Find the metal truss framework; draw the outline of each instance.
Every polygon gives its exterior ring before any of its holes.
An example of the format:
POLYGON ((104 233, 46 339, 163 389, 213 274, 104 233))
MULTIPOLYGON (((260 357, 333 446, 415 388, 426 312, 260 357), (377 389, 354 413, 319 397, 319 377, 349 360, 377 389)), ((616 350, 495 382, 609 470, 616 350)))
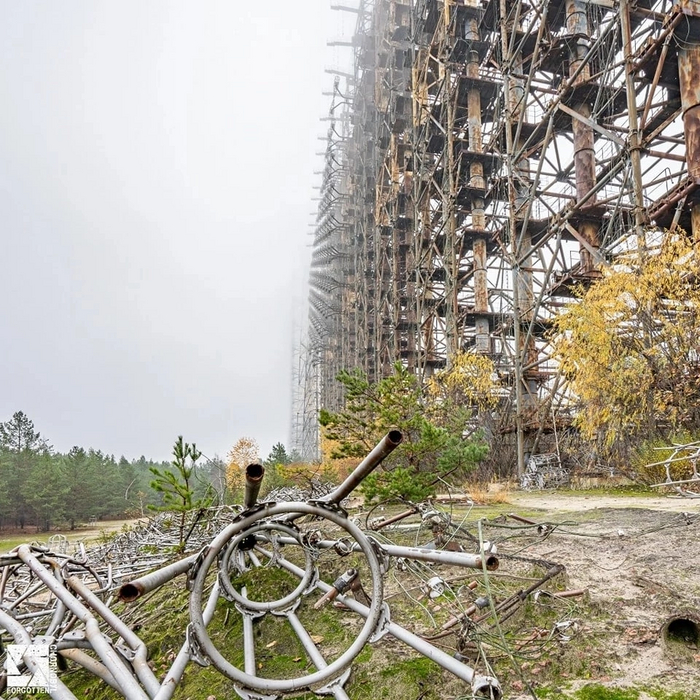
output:
POLYGON ((358 19, 354 41, 355 75, 336 80, 311 276, 309 353, 317 405, 338 410, 343 400, 334 377, 341 368, 361 367, 373 381, 389 373, 398 360, 424 378, 448 363, 455 352, 469 349, 491 356, 509 393, 501 418, 501 430, 518 434, 518 471, 557 416, 564 421, 568 402, 550 355, 547 332, 554 315, 571 300, 572 284, 594 281, 619 252, 644 251, 656 231, 681 227, 700 240, 700 1, 691 0, 362 0, 356 11, 358 19))

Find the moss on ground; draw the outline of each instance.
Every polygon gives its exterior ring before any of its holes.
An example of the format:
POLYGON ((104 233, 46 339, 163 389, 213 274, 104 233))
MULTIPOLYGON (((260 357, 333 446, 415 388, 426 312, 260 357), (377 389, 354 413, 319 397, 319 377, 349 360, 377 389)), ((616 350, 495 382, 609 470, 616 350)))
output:
MULTIPOLYGON (((407 697, 421 697, 425 700, 439 700, 441 684, 436 682, 445 673, 428 659, 412 653, 406 658, 408 650, 402 645, 383 642, 375 646, 369 645, 363 649, 353 664, 353 671, 345 690, 355 700, 402 700, 407 697)), ((164 676, 184 641, 184 631, 189 620, 188 593, 180 581, 176 581, 129 606, 115 605, 115 612, 127 620, 147 645, 151 666, 160 679, 164 676)), ((269 615, 254 622, 257 675, 274 679, 304 676, 317 670, 309 661, 299 640, 285 618, 269 615)), ((329 605, 318 611, 312 609, 314 598, 303 603, 296 612, 329 663, 345 651, 355 639, 362 624, 354 614, 329 605)), ((208 630, 210 638, 228 660, 240 669, 244 668, 243 621, 234 604, 221 599, 208 630)), ((236 697, 232 682, 213 668, 189 664, 173 698, 200 700, 213 696, 219 699, 236 697)), ((93 700, 110 700, 122 697, 100 680, 71 664, 70 670, 62 675, 62 680, 76 696, 93 700)), ((290 580, 276 568, 256 571, 256 596, 259 600, 266 594, 276 597, 289 591, 290 580)), ((293 696, 301 700, 311 700, 322 697, 310 692, 303 692, 293 696)), ((236 585, 254 583, 247 573, 244 579, 236 579, 236 585)))

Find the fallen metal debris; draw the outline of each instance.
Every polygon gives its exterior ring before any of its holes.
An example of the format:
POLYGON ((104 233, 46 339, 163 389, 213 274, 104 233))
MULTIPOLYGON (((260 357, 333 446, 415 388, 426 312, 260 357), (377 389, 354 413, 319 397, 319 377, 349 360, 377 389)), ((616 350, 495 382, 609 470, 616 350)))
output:
MULTIPOLYGON (((241 698, 280 698, 305 688, 347 700, 344 687, 354 660, 368 642, 375 642, 388 634, 426 656, 468 684, 474 696, 498 700, 502 694, 498 679, 480 672, 393 621, 384 594, 386 574, 398 560, 406 567, 453 566, 481 570, 484 576, 496 570, 500 561, 492 549, 476 543, 477 554, 446 546, 457 537, 474 542, 475 537, 433 509, 414 509, 436 534, 432 548, 394 545, 377 534, 364 532, 339 505, 401 441, 401 433, 392 430, 341 485, 307 500, 257 502, 263 471, 259 464, 248 468, 244 509, 218 508, 191 514, 183 559, 172 564, 168 555, 178 543, 172 521, 163 513, 136 530, 124 533, 93 549, 80 546, 72 554, 25 544, 0 558, 0 622, 2 649, 10 645, 50 644, 60 656, 100 678, 129 700, 170 700, 189 662, 211 665, 231 680, 241 698), (164 678, 158 678, 148 663, 145 642, 110 607, 112 600, 132 601, 186 574, 190 591, 187 638, 164 678), (269 615, 286 620, 298 638, 314 671, 289 678, 270 678, 258 675, 254 628, 269 615), (301 607, 319 609, 332 600, 364 621, 352 644, 329 663, 298 613, 301 607), (231 662, 213 640, 208 629, 218 605, 224 605, 231 600, 242 618, 244 650, 243 669, 231 662), (290 573, 299 583, 279 599, 264 600, 233 582, 244 573, 271 567, 290 573), (318 563, 331 557, 352 563, 333 563, 338 575, 333 584, 323 581, 318 563)), ((507 614, 562 568, 553 567, 538 583, 495 606, 507 614)), ((73 700, 74 694, 59 681, 48 690, 52 699, 73 700)), ((432 572, 431 595, 441 596, 449 582, 432 572)), ((482 596, 475 604, 475 609, 494 607, 495 602, 482 596)), ((33 672, 33 659, 28 651, 22 656, 27 667, 33 672)), ((67 542, 55 540, 57 550, 69 550, 67 542)), ((0 678, 0 686, 8 680, 7 670, 0 678)), ((468 594, 476 584, 459 588, 468 594)))
POLYGON ((556 488, 567 485, 570 481, 570 474, 568 470, 561 466, 560 460, 558 454, 538 454, 530 457, 527 463, 526 471, 521 478, 521 487, 525 490, 556 488))
POLYGON ((693 486, 700 489, 700 475, 698 471, 698 461, 700 461, 700 440, 684 444, 674 444, 668 447, 653 448, 657 450, 671 450, 671 454, 667 459, 657 462, 647 464, 646 468, 658 466, 663 466, 666 474, 666 481, 651 485, 652 488, 669 487, 679 496, 690 498, 700 498, 700 491, 688 487, 693 486), (682 462, 687 462, 692 470, 692 475, 686 479, 673 479, 671 472, 672 466, 682 462))

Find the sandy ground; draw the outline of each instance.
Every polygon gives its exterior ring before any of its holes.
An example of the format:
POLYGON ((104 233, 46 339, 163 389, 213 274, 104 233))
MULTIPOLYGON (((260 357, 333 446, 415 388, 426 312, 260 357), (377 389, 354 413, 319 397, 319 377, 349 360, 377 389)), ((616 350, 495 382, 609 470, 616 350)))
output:
POLYGON ((517 492, 509 494, 508 498, 509 502, 521 508, 542 510, 549 513, 564 512, 579 512, 605 508, 634 509, 644 509, 656 511, 700 513, 700 499, 667 497, 661 496, 656 497, 594 494, 590 495, 561 495, 554 492, 517 492))
POLYGON ((577 621, 579 633, 590 637, 592 652, 600 657, 601 677, 592 680, 614 686, 656 687, 682 692, 700 692, 700 639, 694 639, 692 626, 684 641, 666 644, 661 632, 670 617, 678 616, 692 619, 695 614, 700 631, 700 499, 653 498, 597 495, 558 495, 554 493, 521 493, 508 496, 515 512, 521 509, 542 510, 541 521, 566 523, 535 545, 529 553, 566 565, 569 588, 587 588, 592 608, 601 612, 590 619, 577 621))

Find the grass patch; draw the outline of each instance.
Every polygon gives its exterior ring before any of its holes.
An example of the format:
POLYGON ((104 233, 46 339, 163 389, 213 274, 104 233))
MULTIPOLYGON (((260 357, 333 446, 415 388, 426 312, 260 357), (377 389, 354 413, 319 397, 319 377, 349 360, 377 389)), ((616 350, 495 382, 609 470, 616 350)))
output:
POLYGON ((639 484, 611 484, 613 485, 600 487, 557 489, 554 493, 557 495, 572 497, 599 496, 601 497, 612 496, 626 497, 649 498, 658 497, 658 490, 639 484))
POLYGON ((638 700, 641 691, 635 689, 630 689, 610 688, 599 685, 590 685, 582 688, 576 693, 577 700, 638 700))
POLYGON ((536 693, 538 700, 639 700, 642 692, 656 700, 700 700, 700 695, 683 691, 670 691, 654 688, 649 688, 640 686, 624 688, 608 687, 597 683, 585 686, 576 690, 568 690, 557 687, 542 687, 537 689, 536 693))
POLYGON ((95 525, 85 526, 80 526, 73 530, 67 528, 48 531, 39 531, 33 527, 21 532, 4 533, 0 532, 0 554, 7 553, 19 545, 37 542, 43 546, 47 546, 49 538, 54 535, 64 535, 70 544, 82 541, 86 543, 93 543, 106 539, 132 526, 139 521, 135 520, 118 520, 116 521, 101 521, 95 525))
POLYGON ((648 689, 644 688, 645 692, 657 700, 700 700, 700 695, 692 694, 692 695, 685 691, 681 692, 675 691, 676 692, 671 692, 659 689, 648 689))

